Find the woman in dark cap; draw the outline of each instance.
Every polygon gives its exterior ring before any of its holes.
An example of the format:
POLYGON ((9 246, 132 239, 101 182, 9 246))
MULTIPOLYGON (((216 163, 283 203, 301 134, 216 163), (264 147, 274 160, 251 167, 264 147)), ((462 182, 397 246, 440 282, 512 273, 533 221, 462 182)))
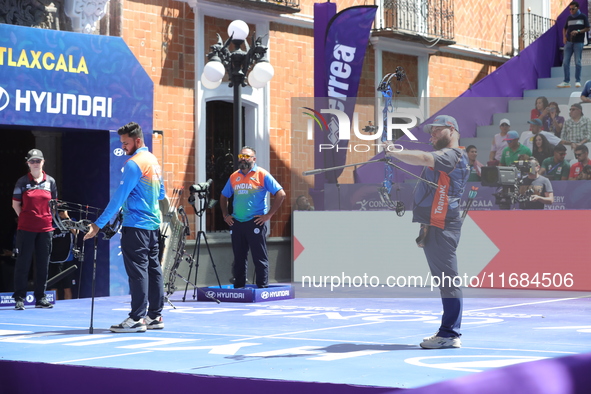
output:
POLYGON ((45 292, 47 280, 49 260, 52 247, 52 235, 53 231, 52 216, 49 206, 49 200, 57 198, 57 188, 54 178, 46 174, 43 170, 44 160, 43 153, 38 149, 32 149, 27 154, 26 161, 29 168, 29 173, 18 179, 13 194, 12 206, 18 216, 18 223, 16 244, 18 255, 15 266, 14 287, 15 310, 25 310, 24 303, 26 296, 29 271, 34 253, 36 270, 34 293, 36 301, 35 308, 52 308, 53 306, 46 298, 45 292))

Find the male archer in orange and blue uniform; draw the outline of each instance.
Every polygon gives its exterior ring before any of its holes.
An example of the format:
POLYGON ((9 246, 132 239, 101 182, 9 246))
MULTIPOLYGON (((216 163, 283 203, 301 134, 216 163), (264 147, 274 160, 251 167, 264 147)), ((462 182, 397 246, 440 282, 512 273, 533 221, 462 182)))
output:
POLYGON ((459 147, 460 134, 457 122, 453 117, 445 115, 435 117, 434 122, 425 126, 423 130, 431 135, 430 140, 436 151, 403 150, 395 153, 386 149, 387 154, 409 164, 425 166, 422 178, 438 185, 436 187, 425 182, 418 182, 414 196, 413 221, 421 224, 421 234, 417 242, 423 248, 433 277, 438 277, 441 282, 439 287, 442 299, 443 313, 441 325, 436 334, 423 340, 421 347, 430 349, 445 348, 461 348, 460 333, 463 300, 461 288, 454 285, 454 278, 458 277, 456 250, 459 242, 461 226, 460 202, 470 171, 466 152, 459 147))
POLYGON ((84 238, 85 240, 96 236, 100 228, 105 226, 121 207, 123 216, 121 235, 121 249, 127 274, 128 273, 131 298, 131 311, 128 318, 120 324, 111 326, 110 330, 114 332, 143 332, 147 329, 162 329, 164 325, 161 314, 164 302, 164 291, 161 267, 158 259, 161 216, 158 201, 165 197, 165 193, 160 166, 156 158, 144 144, 143 131, 137 123, 131 122, 117 130, 126 155, 132 156, 125 164, 120 184, 102 215, 98 218, 84 238))
POLYGON ((247 255, 250 247, 255 267, 256 283, 259 288, 268 287, 268 258, 266 244, 266 223, 280 207, 285 197, 285 193, 282 187, 270 173, 256 165, 256 152, 253 148, 244 146, 238 156, 239 162, 239 169, 232 174, 221 193, 220 205, 225 221, 230 227, 234 257, 233 274, 235 279, 234 288, 242 288, 246 285, 247 255), (275 196, 271 207, 267 210, 266 197, 268 191, 275 196), (228 212, 228 200, 234 195, 232 216, 228 212))

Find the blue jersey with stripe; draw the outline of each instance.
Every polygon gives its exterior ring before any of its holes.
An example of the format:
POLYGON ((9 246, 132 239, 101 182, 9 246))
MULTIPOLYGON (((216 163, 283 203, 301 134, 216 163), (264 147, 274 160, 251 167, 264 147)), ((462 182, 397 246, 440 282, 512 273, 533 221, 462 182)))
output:
POLYGON ((250 172, 247 175, 238 170, 231 175, 222 192, 225 197, 229 198, 234 195, 232 216, 237 220, 241 222, 245 222, 251 220, 256 216, 262 215, 266 214, 268 210, 266 198, 267 191, 274 195, 283 188, 269 172, 261 168, 254 164, 250 172))
POLYGON ((104 212, 95 223, 100 228, 104 227, 117 212, 122 207, 123 218, 122 227, 133 227, 148 230, 155 230, 160 227, 161 215, 158 201, 166 197, 161 175, 161 169, 155 156, 149 152, 147 147, 138 148, 135 153, 125 164, 120 184, 104 212))

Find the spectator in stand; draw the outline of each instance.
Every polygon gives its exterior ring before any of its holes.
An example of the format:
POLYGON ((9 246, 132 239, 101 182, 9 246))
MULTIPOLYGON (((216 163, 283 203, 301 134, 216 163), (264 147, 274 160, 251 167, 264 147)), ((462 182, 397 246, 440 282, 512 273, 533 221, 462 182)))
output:
POLYGON ((519 142, 519 134, 513 130, 508 132, 504 140, 507 141, 508 145, 503 151, 502 153, 500 162, 501 166, 509 166, 519 159, 519 155, 526 155, 531 156, 532 154, 531 150, 526 146, 519 142))
POLYGON ((557 137, 553 134, 547 131, 542 131, 542 121, 539 119, 532 119, 527 122, 531 125, 530 127, 530 131, 526 131, 521 134, 520 141, 523 144, 533 151, 534 144, 533 141, 535 136, 539 134, 544 135, 551 145, 554 146, 561 142, 560 138, 557 137))
POLYGON ((570 167, 569 180, 578 180, 589 179, 588 174, 590 169, 586 166, 591 166, 591 161, 588 157, 589 151, 586 145, 580 145, 575 148, 575 157, 578 161, 570 167))
POLYGON ((583 90, 580 97, 581 101, 587 103, 591 103, 591 98, 589 97, 591 94, 591 80, 587 80, 583 88, 583 90))
POLYGON ((489 160, 487 164, 490 166, 498 166, 500 163, 502 151, 507 147, 507 141, 503 138, 505 138, 510 129, 510 121, 507 119, 502 119, 499 124, 500 132, 501 133, 494 135, 491 147, 491 151, 489 155, 489 160))
POLYGON ((584 144, 591 141, 591 120, 583 115, 581 103, 576 103, 571 106, 569 113, 570 117, 566 122, 563 130, 561 143, 564 145, 570 145, 573 150, 575 150, 577 146, 584 144))
POLYGON ((567 180, 569 176, 570 168, 570 164, 565 160, 566 152, 566 148, 563 144, 559 144, 554 147, 553 157, 546 158, 543 162, 540 170, 540 174, 545 176, 552 181, 563 180, 567 180))
POLYGON ((477 148, 473 145, 469 145, 466 149, 467 154, 469 163, 470 173, 468 180, 468 182, 481 181, 481 168, 483 165, 477 159, 477 148))
POLYGON ((542 120, 544 118, 548 115, 548 110, 547 108, 549 104, 547 98, 543 96, 541 96, 536 99, 535 106, 535 108, 531 110, 530 119, 538 119, 542 120))
POLYGON ((547 139, 545 135, 539 133, 532 138, 534 138, 533 142, 532 155, 539 163, 543 163, 544 160, 553 156, 554 145, 550 144, 547 139))
POLYGON ((556 86, 560 88, 570 88, 570 63, 573 52, 575 56, 575 87, 580 89, 581 85, 580 81, 581 75, 581 64, 582 54, 586 32, 590 31, 590 26, 587 16, 581 13, 579 9, 579 3, 573 0, 569 5, 570 14, 563 29, 564 52, 563 57, 564 81, 556 86))
POLYGON ((560 138, 563 128, 565 121, 564 117, 560 116, 560 110, 558 104, 555 102, 550 102, 547 108, 548 110, 548 114, 543 120, 543 130, 547 131, 554 134, 555 136, 560 138))
POLYGON ((314 211, 314 206, 312 206, 307 196, 303 195, 301 195, 296 198, 296 205, 295 210, 310 211, 314 211))
POLYGON ((540 169, 540 165, 535 158, 531 157, 529 160, 530 164, 530 170, 526 177, 522 179, 523 183, 520 187, 520 194, 524 194, 528 189, 531 194, 529 201, 520 202, 520 209, 544 209, 544 205, 548 205, 553 203, 553 191, 551 182, 545 177, 539 174, 540 169))

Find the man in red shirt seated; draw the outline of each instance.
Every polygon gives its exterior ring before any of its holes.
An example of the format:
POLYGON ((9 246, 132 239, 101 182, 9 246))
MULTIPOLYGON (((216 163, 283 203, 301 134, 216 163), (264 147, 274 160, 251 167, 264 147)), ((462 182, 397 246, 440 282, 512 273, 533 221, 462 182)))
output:
POLYGON ((586 180, 591 179, 591 161, 588 157, 589 151, 586 145, 580 145, 575 148, 575 158, 577 159, 577 163, 573 164, 570 169, 569 180, 586 180))

